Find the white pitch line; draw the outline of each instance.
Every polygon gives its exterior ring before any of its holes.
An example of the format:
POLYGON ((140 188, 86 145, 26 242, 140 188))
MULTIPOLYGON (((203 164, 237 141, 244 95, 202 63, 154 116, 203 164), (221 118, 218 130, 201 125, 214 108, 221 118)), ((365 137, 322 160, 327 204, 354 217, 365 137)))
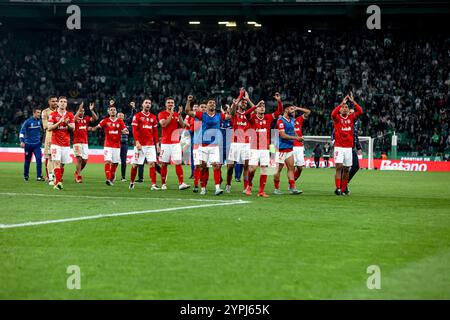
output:
POLYGON ((159 209, 148 210, 117 213, 105 214, 101 214, 89 216, 84 216, 71 218, 51 220, 37 221, 32 221, 24 223, 12 224, 0 224, 0 229, 15 228, 32 226, 50 224, 70 222, 76 221, 98 219, 102 218, 111 217, 123 216, 144 214, 165 212, 189 209, 194 209, 210 207, 219 206, 236 205, 249 203, 249 201, 238 200, 234 200, 227 203, 219 203, 179 207, 159 209))
POLYGON ((28 193, 16 193, 0 192, 0 195, 19 196, 25 196, 48 197, 62 197, 75 198, 98 199, 117 199, 140 200, 160 200, 167 201, 165 200, 177 201, 181 201, 204 202, 224 202, 226 203, 234 201, 240 201, 238 200, 229 200, 203 199, 181 198, 175 198, 153 197, 135 197, 129 196, 131 197, 115 196, 100 196, 78 195, 69 195, 49 193, 50 194, 28 193))

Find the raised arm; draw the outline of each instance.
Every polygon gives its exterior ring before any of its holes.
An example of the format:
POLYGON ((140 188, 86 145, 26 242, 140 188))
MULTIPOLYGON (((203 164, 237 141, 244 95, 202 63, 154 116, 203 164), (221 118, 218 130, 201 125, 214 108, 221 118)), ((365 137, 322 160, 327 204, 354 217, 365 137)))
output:
POLYGON ((245 93, 246 93, 244 88, 241 88, 240 91, 238 98, 234 100, 232 104, 230 114, 231 112, 231 116, 234 116, 236 112, 237 108, 238 105, 243 97, 244 97, 245 93))
POLYGON ((90 121, 90 122, 94 122, 98 120, 99 117, 98 116, 94 109, 95 108, 95 104, 94 103, 90 103, 89 106, 90 112, 91 110, 91 116, 92 114, 90 121))
POLYGON ((355 108, 354 117, 356 117, 356 118, 363 114, 363 111, 360 105, 355 101, 352 93, 351 93, 349 98, 352 103, 354 104, 355 108))
POLYGON ((84 103, 82 101, 81 104, 80 104, 78 109, 74 116, 75 121, 79 120, 80 119, 81 119, 80 115, 84 108, 83 107, 84 103))
POLYGON ((349 98, 348 94, 339 105, 334 108, 331 114, 332 119, 334 119, 338 116, 340 109, 342 105, 342 104, 346 103, 349 98))
POLYGON ((302 111, 303 113, 304 118, 307 119, 309 116, 311 112, 311 110, 306 108, 300 107, 296 107, 295 110, 298 111, 302 111))
POLYGON ((274 113, 275 118, 278 118, 283 112, 283 104, 282 102, 280 93, 276 92, 274 96, 274 98, 277 102, 277 108, 275 112, 274 113))
POLYGON ((185 113, 191 117, 195 118, 195 114, 191 109, 191 105, 193 101, 194 97, 191 95, 190 94, 187 98, 185 110, 185 113))

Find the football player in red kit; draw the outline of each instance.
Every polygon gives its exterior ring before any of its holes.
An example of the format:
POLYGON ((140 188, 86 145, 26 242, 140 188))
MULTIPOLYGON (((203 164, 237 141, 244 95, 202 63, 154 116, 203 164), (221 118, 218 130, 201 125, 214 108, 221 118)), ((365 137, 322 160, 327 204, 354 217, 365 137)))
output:
POLYGON ((175 102, 173 98, 167 97, 165 103, 166 109, 158 114, 159 123, 162 127, 161 134, 161 150, 160 155, 161 167, 162 191, 167 189, 166 181, 167 173, 167 167, 171 161, 175 164, 176 176, 177 174, 179 185, 179 190, 184 190, 191 187, 184 182, 182 163, 182 149, 180 143, 180 135, 185 125, 181 114, 182 108, 180 105, 178 112, 174 112, 175 102))
POLYGON ((117 117, 117 109, 114 101, 111 99, 108 111, 109 117, 105 118, 96 126, 91 128, 92 131, 102 128, 105 134, 104 151, 105 170, 106 182, 107 186, 112 186, 115 178, 115 174, 117 167, 120 162, 120 142, 121 134, 130 134, 123 120, 117 117))
POLYGON ((352 165, 352 158, 353 160, 352 150, 354 143, 354 125, 355 121, 363 112, 362 108, 355 101, 352 94, 345 97, 341 103, 332 111, 331 115, 334 125, 334 133, 335 137, 334 150, 334 157, 336 166, 335 183, 336 186, 335 195, 348 195, 347 186, 349 175, 349 170, 352 165), (348 99, 352 102, 355 108, 355 112, 351 113, 348 104, 348 99))

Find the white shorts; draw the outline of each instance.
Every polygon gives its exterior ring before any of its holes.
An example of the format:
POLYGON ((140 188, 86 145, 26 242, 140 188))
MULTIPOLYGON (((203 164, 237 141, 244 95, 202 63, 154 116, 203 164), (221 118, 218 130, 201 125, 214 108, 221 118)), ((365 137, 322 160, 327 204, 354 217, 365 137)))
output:
POLYGON ((195 166, 197 166, 201 164, 202 162, 201 150, 202 146, 196 145, 194 145, 193 150, 193 161, 195 166))
POLYGON ((269 166, 270 162, 270 154, 269 150, 264 150, 250 149, 250 154, 249 165, 254 166, 259 166, 257 165, 264 166, 269 166))
POLYGON ((160 161, 164 163, 170 163, 171 159, 174 162, 180 162, 181 164, 182 158, 182 151, 180 143, 177 143, 173 144, 162 144, 161 147, 160 157, 160 161))
POLYGON ((203 146, 200 148, 201 160, 207 163, 212 163, 210 164, 216 163, 220 163, 220 157, 221 149, 216 145, 212 146, 203 146))
POLYGON ((248 143, 236 143, 232 142, 230 146, 228 157, 228 161, 234 161, 243 164, 245 160, 249 160, 249 156, 250 144, 248 143))
POLYGON ((353 158, 352 152, 352 148, 351 148, 334 147, 334 159, 336 164, 342 164, 347 167, 351 167, 353 158))
POLYGON ((87 160, 89 151, 88 144, 74 144, 73 147, 73 152, 75 156, 76 157, 80 157, 85 160, 87 160))
POLYGON ((276 162, 280 164, 284 164, 287 159, 292 156, 293 156, 294 152, 293 151, 287 152, 283 152, 277 151, 276 154, 276 162))
POLYGON ((120 148, 118 148, 104 147, 104 161, 107 162, 111 162, 115 164, 118 163, 120 163, 120 148))
POLYGON ((293 149, 294 155, 294 165, 297 166, 305 166, 304 149, 304 147, 303 146, 299 146, 295 147, 294 145, 293 149))
POLYGON ((145 159, 147 159, 147 163, 152 163, 156 162, 156 150, 155 146, 142 146, 140 150, 137 149, 137 147, 134 147, 134 155, 131 162, 132 164, 136 164, 140 165, 144 164, 145 159))
POLYGON ((50 148, 51 154, 51 160, 54 161, 59 161, 60 163, 65 164, 72 163, 72 159, 70 156, 70 147, 66 147, 55 145, 52 144, 50 148))

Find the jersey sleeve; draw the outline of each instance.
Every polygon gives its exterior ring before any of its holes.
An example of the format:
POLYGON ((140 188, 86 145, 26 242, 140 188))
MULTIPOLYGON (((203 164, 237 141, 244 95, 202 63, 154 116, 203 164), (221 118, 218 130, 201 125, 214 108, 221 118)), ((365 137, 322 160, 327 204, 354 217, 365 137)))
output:
POLYGON ((135 141, 135 142, 139 141, 138 127, 138 123, 136 113, 133 117, 132 122, 132 131, 133 137, 135 141))
POLYGON ((100 127, 104 128, 105 127, 107 122, 106 119, 107 118, 103 119, 102 119, 99 124, 100 127))
POLYGON ((224 113, 220 113, 220 116, 221 120, 225 120, 226 118, 226 114, 224 113))
POLYGON ((196 112, 195 113, 195 118, 200 119, 198 120, 202 120, 203 113, 198 111, 196 112))
POLYGON ((339 111, 341 107, 340 103, 338 106, 334 108, 331 114, 331 118, 334 120, 336 120, 339 114, 339 111))
POLYGON ((153 134, 154 144, 156 145, 159 141, 159 136, 157 123, 158 123, 155 115, 154 119, 155 123, 155 126, 153 128, 153 134))
POLYGON ((124 121, 122 119, 118 119, 120 120, 119 125, 120 125, 119 129, 122 130, 127 129, 127 128, 124 121))
POLYGON ((86 123, 90 123, 92 119, 93 118, 89 116, 85 116, 85 119, 86 123))
POLYGON ((48 119, 48 120, 47 124, 49 125, 53 125, 55 120, 53 114, 49 114, 48 119))
POLYGON ((280 118, 277 122, 276 126, 279 131, 285 131, 284 124, 282 120, 280 118))
POLYGON ((69 120, 69 124, 75 124, 75 118, 73 114, 74 113, 70 113, 68 114, 69 120))
POLYGON ((300 116, 295 119, 299 124, 303 124, 304 120, 305 120, 304 115, 302 115, 300 116))
POLYGON ((165 120, 168 118, 168 114, 163 112, 160 112, 158 115, 158 121, 165 120))
POLYGON ((356 118, 357 118, 364 113, 363 112, 363 111, 361 107, 358 103, 354 102, 355 109, 354 116, 356 118))
POLYGON ((24 142, 25 140, 26 135, 29 122, 28 118, 23 124, 21 127, 19 136, 20 142, 24 142))

